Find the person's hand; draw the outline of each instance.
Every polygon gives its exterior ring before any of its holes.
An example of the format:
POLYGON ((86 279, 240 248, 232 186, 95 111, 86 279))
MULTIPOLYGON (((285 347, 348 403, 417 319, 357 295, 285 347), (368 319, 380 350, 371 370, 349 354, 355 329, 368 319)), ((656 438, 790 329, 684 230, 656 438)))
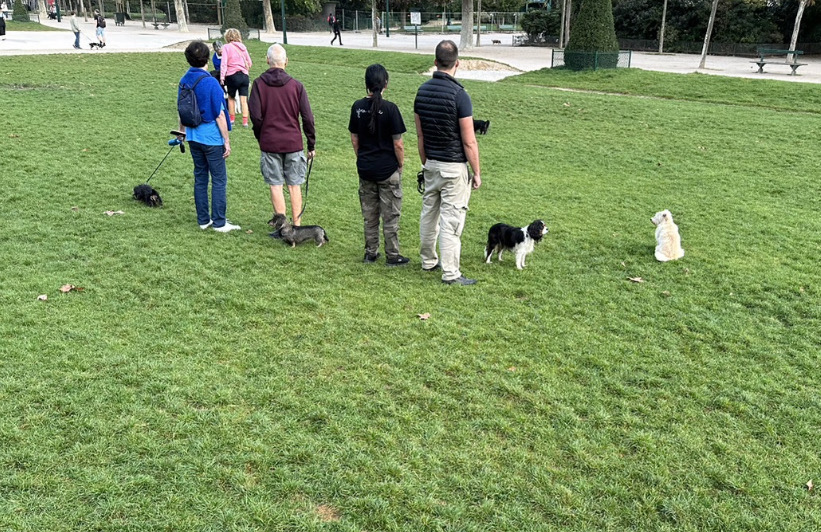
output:
POLYGON ((307 159, 310 160, 314 159, 316 154, 316 150, 312 150, 307 153, 307 159))
POLYGON ((224 149, 223 158, 225 159, 229 157, 231 153, 230 140, 226 139, 224 143, 224 149))
POLYGON ((482 182, 479 174, 474 174, 473 179, 472 188, 475 190, 480 188, 482 182))

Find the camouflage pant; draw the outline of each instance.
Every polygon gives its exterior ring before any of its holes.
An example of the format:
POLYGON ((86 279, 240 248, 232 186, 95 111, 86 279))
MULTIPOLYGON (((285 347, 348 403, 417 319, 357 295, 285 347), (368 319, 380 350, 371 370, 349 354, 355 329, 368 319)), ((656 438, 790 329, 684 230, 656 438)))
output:
POLYGON ((364 223, 365 253, 373 255, 379 251, 379 232, 380 216, 382 220, 385 245, 385 255, 389 259, 399 256, 399 239, 398 235, 403 193, 401 185, 401 173, 397 170, 389 179, 378 182, 373 182, 360 179, 359 194, 364 223))

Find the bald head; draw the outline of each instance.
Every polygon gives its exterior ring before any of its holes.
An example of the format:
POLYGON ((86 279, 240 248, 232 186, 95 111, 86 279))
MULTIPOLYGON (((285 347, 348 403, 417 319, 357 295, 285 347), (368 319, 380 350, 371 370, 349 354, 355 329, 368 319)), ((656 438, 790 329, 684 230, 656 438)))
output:
POLYGON ((267 62, 270 67, 275 68, 284 68, 287 62, 287 54, 285 49, 279 44, 272 44, 267 51, 267 62))

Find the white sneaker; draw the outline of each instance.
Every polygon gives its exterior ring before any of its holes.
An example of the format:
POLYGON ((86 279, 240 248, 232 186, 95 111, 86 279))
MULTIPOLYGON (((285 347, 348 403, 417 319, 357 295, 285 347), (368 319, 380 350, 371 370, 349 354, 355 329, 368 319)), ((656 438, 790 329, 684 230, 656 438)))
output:
POLYGON ((213 221, 209 220, 210 221, 206 224, 200 224, 199 227, 201 230, 205 230, 206 229, 212 225, 213 221))
POLYGON ((228 232, 234 230, 239 230, 242 228, 238 225, 236 225, 229 223, 231 222, 226 221, 225 225, 221 227, 214 227, 214 231, 215 231, 223 233, 228 232))

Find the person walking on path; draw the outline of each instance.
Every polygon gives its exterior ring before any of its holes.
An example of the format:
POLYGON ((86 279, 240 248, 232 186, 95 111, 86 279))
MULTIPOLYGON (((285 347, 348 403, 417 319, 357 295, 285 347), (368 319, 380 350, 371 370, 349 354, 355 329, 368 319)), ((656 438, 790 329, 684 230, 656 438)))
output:
POLYGON ((254 80, 249 100, 250 116, 254 133, 261 149, 260 166, 264 180, 269 185, 274 215, 285 215, 286 209, 283 187, 287 182, 294 226, 301 224, 302 198, 300 185, 305 181, 308 159, 314 159, 316 138, 314 119, 306 90, 301 83, 284 72, 288 62, 286 51, 280 44, 273 44, 267 50, 267 63, 270 68, 254 80), (303 150, 303 131, 307 142, 307 157, 303 150), (303 125, 300 132, 300 117, 303 125))
POLYGON ((402 135, 406 130, 400 111, 395 104, 382 98, 388 83, 388 71, 380 64, 374 64, 366 68, 365 77, 367 97, 356 101, 352 106, 348 127, 356 160, 359 179, 359 195, 364 224, 365 250, 364 263, 373 263, 379 258, 379 226, 382 219, 386 260, 386 266, 399 266, 408 264, 410 260, 399 253, 399 225, 402 203, 402 175, 404 159, 404 147, 402 135))
POLYGON ((102 48, 106 45, 105 31, 106 25, 105 19, 98 10, 94 10, 96 27, 95 33, 102 48))
POLYGON ((223 90, 207 70, 209 55, 209 47, 201 41, 194 41, 185 49, 185 56, 190 68, 180 80, 180 89, 184 86, 189 88, 193 87, 197 104, 202 115, 202 122, 199 126, 185 128, 181 123, 179 129, 184 135, 188 142, 194 165, 194 198, 198 225, 203 231, 212 225, 216 232, 227 232, 241 229, 240 225, 234 225, 226 219, 227 189, 227 172, 225 159, 231 154, 228 126, 225 119, 223 90), (211 206, 209 214, 208 195, 209 173, 211 185, 211 206))
POLYGON ((81 49, 80 42, 80 30, 78 22, 76 18, 75 10, 70 12, 70 23, 71 31, 75 34, 75 39, 73 47, 76 49, 81 49))
POLYGON ((454 77, 459 65, 457 45, 449 40, 443 40, 437 46, 435 52, 435 71, 431 79, 420 86, 414 102, 414 116, 418 139, 418 151, 423 168, 425 188, 420 219, 420 236, 422 268, 426 271, 442 270, 442 281, 446 284, 472 285, 477 281, 463 277, 460 267, 461 241, 471 190, 481 186, 478 146, 474 132, 472 102, 464 88, 454 77), (435 250, 439 240, 440 261, 435 250), (468 170, 468 163, 473 171, 472 181, 468 170))
POLYGON ((4 10, 0 12, 0 40, 6 40, 6 28, 5 15, 4 10))
POLYGON ((341 24, 338 18, 334 18, 333 25, 333 30, 334 36, 330 44, 333 45, 334 41, 339 37, 339 45, 342 46, 341 33, 341 24))
POLYGON ((225 33, 226 44, 222 46, 222 54, 220 66, 220 79, 228 92, 228 108, 231 124, 235 122, 235 105, 237 94, 239 97, 240 109, 243 127, 249 127, 248 99, 249 91, 249 70, 253 64, 246 47, 242 42, 242 36, 238 29, 230 28, 225 33))

